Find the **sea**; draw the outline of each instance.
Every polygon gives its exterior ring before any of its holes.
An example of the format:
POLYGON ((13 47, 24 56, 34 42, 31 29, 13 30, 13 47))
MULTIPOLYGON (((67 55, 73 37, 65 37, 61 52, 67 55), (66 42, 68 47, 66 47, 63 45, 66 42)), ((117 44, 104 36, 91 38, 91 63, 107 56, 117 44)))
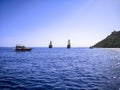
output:
POLYGON ((59 48, 53 48, 51 49, 47 48, 43 48, 33 47, 32 51, 20 52, 15 52, 13 48, 9 47, 0 47, 0 90, 120 90, 120 49, 118 48, 95 48, 91 49, 86 47, 74 48, 72 48, 68 49, 63 47, 59 48))

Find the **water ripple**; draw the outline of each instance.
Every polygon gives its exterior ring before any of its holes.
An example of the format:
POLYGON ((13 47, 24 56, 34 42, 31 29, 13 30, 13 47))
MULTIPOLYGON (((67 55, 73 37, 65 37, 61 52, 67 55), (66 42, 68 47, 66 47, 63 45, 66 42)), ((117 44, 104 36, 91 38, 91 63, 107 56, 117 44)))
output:
POLYGON ((120 69, 119 71, 120 65, 120 51, 115 49, 98 49, 78 48, 74 48, 70 49, 60 48, 49 49, 45 48, 35 48, 30 52, 15 52, 13 51, 9 48, 0 48, 0 50, 4 53, 0 53, 0 89, 5 90, 119 90, 120 84, 120 69))

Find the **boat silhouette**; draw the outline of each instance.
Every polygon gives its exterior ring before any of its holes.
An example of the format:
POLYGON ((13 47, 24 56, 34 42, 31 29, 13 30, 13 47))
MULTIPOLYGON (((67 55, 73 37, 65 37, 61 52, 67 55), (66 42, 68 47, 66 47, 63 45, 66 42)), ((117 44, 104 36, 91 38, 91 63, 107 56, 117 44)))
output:
POLYGON ((71 48, 71 44, 69 39, 68 42, 67 47, 68 49, 71 48))
POLYGON ((53 48, 52 41, 50 41, 49 46, 49 48, 53 48))
POLYGON ((31 48, 27 48, 23 45, 17 45, 16 44, 15 51, 31 51, 33 49, 31 48))

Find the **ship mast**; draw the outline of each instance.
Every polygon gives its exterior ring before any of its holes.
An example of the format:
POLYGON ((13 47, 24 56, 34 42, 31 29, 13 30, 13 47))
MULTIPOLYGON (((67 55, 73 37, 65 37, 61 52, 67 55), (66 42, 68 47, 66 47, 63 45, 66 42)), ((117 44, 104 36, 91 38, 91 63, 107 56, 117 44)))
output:
POLYGON ((70 40, 68 40, 67 48, 71 48, 70 40))
POLYGON ((52 42, 53 41, 50 41, 49 48, 52 48, 53 47, 52 42))

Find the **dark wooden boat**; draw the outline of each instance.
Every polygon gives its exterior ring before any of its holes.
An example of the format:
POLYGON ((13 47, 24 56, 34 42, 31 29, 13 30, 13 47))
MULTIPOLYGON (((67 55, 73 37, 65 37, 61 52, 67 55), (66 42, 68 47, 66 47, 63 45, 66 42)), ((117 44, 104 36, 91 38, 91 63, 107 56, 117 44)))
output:
POLYGON ((16 45, 15 51, 31 51, 33 49, 31 48, 27 48, 23 45, 16 45))
POLYGON ((68 40, 67 48, 69 48, 67 49, 71 48, 70 40, 68 40))
POLYGON ((50 41, 49 48, 53 48, 52 41, 50 41))

